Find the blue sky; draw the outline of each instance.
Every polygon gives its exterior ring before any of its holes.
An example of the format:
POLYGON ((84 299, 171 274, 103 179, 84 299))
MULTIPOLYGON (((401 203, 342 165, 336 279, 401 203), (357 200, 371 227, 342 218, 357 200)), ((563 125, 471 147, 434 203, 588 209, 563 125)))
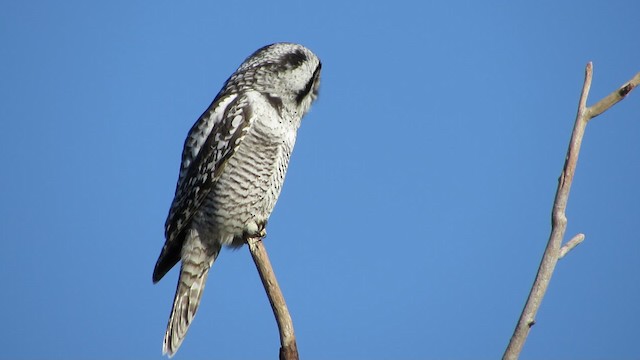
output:
MULTIPOLYGON (((589 104, 603 97, 640 71, 637 18, 640 3, 631 0, 615 2, 409 2, 303 2, 127 1, 3 2, 0 18, 0 165, 0 237, 6 247, 0 252, 3 319, 0 358, 117 358, 160 359, 162 339, 175 290, 177 272, 174 268, 157 286, 151 283, 151 272, 164 240, 163 226, 175 188, 182 145, 187 131, 243 59, 259 47, 277 41, 299 42, 314 50, 323 61, 321 96, 302 123, 284 189, 269 223, 266 245, 293 317, 301 356, 305 359, 496 359, 502 354, 524 304, 550 230, 550 210, 574 119, 586 63, 593 60, 595 73, 589 104)), ((636 93, 588 125, 569 205, 567 237, 583 231, 587 240, 560 262, 522 355, 523 359, 636 358, 640 295, 640 188, 640 94, 636 93)), ((223 251, 211 273, 198 315, 176 359, 228 359, 275 358, 279 344, 276 325, 247 248, 223 251)))

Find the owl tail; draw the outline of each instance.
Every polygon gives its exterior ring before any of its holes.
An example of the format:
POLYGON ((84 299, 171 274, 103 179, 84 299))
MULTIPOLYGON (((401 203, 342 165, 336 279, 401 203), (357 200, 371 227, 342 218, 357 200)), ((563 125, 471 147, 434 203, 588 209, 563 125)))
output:
POLYGON ((219 244, 215 249, 206 249, 196 236, 190 243, 189 238, 183 249, 181 270, 173 305, 167 328, 163 342, 163 354, 168 354, 170 358, 175 354, 183 341, 190 325, 198 309, 208 275, 209 270, 216 258, 220 250, 219 244))

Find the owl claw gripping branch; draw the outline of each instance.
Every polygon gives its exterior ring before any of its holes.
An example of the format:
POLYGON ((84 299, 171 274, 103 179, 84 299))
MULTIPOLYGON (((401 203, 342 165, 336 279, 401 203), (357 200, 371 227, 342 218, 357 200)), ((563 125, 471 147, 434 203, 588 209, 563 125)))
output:
POLYGON ((154 269, 153 282, 158 282, 177 262, 182 261, 174 302, 163 343, 163 352, 171 356, 178 350, 194 317, 199 305, 209 270, 216 259, 222 246, 242 246, 248 234, 266 234, 264 228, 279 196, 298 129, 302 118, 318 95, 321 65, 317 56, 305 47, 291 43, 276 43, 262 48, 246 59, 228 80, 208 108, 191 128, 185 141, 175 194, 165 226, 166 241, 154 269))

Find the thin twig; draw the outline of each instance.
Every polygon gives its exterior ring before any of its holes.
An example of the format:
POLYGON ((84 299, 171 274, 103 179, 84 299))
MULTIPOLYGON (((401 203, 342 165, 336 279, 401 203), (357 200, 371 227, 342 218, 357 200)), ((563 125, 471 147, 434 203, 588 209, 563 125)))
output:
POLYGON ((298 354, 297 347, 292 320, 290 315, 284 298, 277 281, 267 253, 261 238, 257 237, 247 238, 247 243, 251 254, 270 302, 278 326, 281 345, 279 356, 280 360, 298 360, 298 354))
POLYGON ((618 102, 624 99, 632 90, 640 84, 640 72, 638 72, 631 80, 623 85, 618 89, 607 96, 589 108, 590 117, 589 120, 601 114, 610 108, 618 102))
POLYGON ((561 249, 562 241, 566 229, 567 221, 565 212, 581 145, 587 123, 594 117, 599 115, 621 100, 640 83, 640 73, 627 83, 591 107, 585 107, 592 80, 592 63, 590 62, 586 65, 585 78, 579 102, 577 115, 567 153, 563 170, 560 177, 552 212, 552 227, 550 236, 533 285, 516 327, 502 358, 510 360, 518 358, 530 330, 535 323, 535 317, 548 286, 558 260, 584 239, 584 235, 579 234, 570 241, 561 249))
POLYGON ((561 259, 567 254, 574 248, 578 245, 583 242, 585 238, 584 234, 581 233, 576 235, 564 245, 562 246, 560 250, 559 259, 561 259))

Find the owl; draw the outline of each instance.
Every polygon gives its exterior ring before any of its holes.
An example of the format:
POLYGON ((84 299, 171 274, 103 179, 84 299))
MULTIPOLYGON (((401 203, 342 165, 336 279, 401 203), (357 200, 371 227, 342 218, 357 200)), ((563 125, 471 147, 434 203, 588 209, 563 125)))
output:
POLYGON ((172 356, 179 348, 198 309, 209 271, 223 246, 238 247, 243 245, 248 237, 264 237, 265 227, 281 191, 301 120, 317 97, 320 83, 321 62, 315 54, 301 45, 290 43, 276 43, 259 49, 246 59, 225 83, 211 104, 191 128, 185 141, 175 194, 165 225, 165 242, 153 271, 153 283, 158 282, 176 263, 181 262, 178 285, 163 343, 163 353, 172 356))

